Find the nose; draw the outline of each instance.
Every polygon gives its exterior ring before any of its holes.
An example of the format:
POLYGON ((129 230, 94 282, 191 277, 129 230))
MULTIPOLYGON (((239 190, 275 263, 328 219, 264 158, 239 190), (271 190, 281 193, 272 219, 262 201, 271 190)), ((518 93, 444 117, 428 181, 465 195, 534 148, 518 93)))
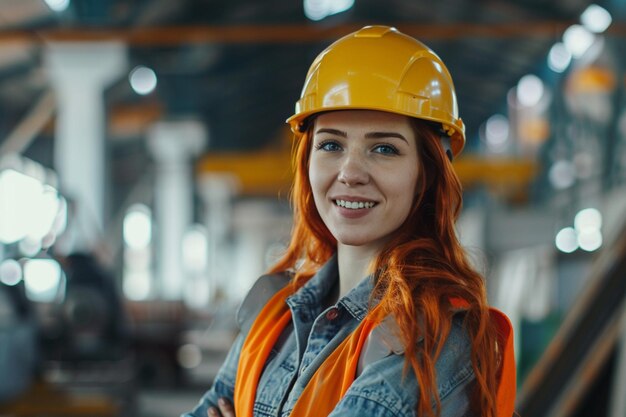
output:
POLYGON ((370 178, 366 163, 360 155, 356 152, 349 152, 345 157, 342 163, 337 177, 338 181, 349 187, 366 184, 368 183, 370 178))

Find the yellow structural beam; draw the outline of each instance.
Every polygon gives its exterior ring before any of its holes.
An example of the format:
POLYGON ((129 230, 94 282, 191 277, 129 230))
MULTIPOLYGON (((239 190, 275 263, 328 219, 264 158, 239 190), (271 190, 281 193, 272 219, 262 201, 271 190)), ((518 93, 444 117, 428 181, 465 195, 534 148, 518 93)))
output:
POLYGON ((217 174, 231 174, 237 179, 239 193, 245 195, 262 195, 287 197, 291 185, 292 176, 291 160, 289 150, 278 150, 272 151, 263 151, 252 153, 239 153, 235 152, 213 153, 204 156, 199 163, 198 170, 200 175, 217 174))
MULTIPOLYGON (((291 162, 289 148, 284 149, 266 150, 254 153, 212 153, 203 157, 199 163, 198 170, 200 175, 217 174, 231 174, 238 180, 240 193, 244 195, 261 195, 286 197, 290 188, 292 179, 291 162)), ((517 193, 522 192, 534 178, 538 170, 537 164, 533 160, 505 157, 467 156, 454 161, 454 167, 460 178, 465 188, 484 185, 499 193, 517 193)))
POLYGON ((538 171, 537 163, 533 160, 529 159, 522 159, 514 157, 492 156, 468 156, 457 159, 453 165, 465 188, 477 185, 497 186, 495 187, 503 186, 521 188, 526 187, 535 177, 538 171))

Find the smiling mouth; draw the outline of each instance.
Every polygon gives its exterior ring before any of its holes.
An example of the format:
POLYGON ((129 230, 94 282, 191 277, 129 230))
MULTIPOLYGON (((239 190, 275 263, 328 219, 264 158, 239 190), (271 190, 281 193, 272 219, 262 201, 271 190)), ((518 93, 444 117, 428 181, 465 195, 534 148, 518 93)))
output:
POLYGON ((337 200, 333 200, 337 206, 349 209, 368 209, 374 207, 377 203, 373 202, 357 201, 337 200))

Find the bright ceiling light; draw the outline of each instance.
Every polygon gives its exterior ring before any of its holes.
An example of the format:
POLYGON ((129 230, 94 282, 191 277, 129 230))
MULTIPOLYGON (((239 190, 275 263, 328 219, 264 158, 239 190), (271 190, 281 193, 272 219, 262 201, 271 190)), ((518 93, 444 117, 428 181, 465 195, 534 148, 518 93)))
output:
POLYGON ((353 0, 335 0, 327 2, 329 3, 329 8, 330 12, 329 15, 337 14, 348 10, 353 7, 355 1, 353 0))
POLYGON ((569 50, 565 46, 562 42, 558 42, 551 48, 548 57, 548 65, 551 70, 555 72, 560 73, 564 72, 568 67, 571 62, 572 56, 569 50))
POLYGON ((150 296, 152 277, 149 270, 132 271, 124 271, 123 290, 125 296, 129 299, 135 301, 139 301, 147 299, 150 296))
POLYGON ((6 285, 13 286, 18 284, 22 279, 22 268, 20 264, 16 260, 10 259, 5 259, 0 265, 0 281, 6 285))
POLYGON ((612 19, 611 15, 607 10, 600 6, 595 4, 592 4, 582 13, 581 18, 581 22, 585 28, 592 32, 597 33, 601 33, 605 31, 610 25, 612 23, 612 19))
POLYGON ((583 233, 587 231, 595 231, 600 230, 602 223, 602 216, 599 210, 592 208, 587 208, 578 212, 575 217, 574 222, 575 228, 578 233, 583 233))
POLYGON ((41 251, 42 247, 42 240, 40 239, 31 238, 27 236, 23 239, 19 241, 18 246, 19 251, 22 256, 30 258, 30 257, 34 257, 41 251))
POLYGON ((562 190, 568 188, 574 184, 576 177, 576 173, 575 168, 573 163, 567 160, 562 159, 554 162, 554 163, 550 168, 548 175, 550 182, 555 189, 562 190))
POLYGON ((527 107, 532 107, 539 103, 544 93, 544 84, 536 75, 529 74, 522 77, 518 83, 516 92, 517 98, 520 104, 527 107))
POLYGON ((60 208, 60 202, 57 190, 52 187, 43 184, 37 179, 12 169, 8 169, 0 172, 0 201, 4 202, 2 206, 2 216, 0 216, 0 242, 9 244, 20 240, 27 236, 34 240, 40 240, 50 232, 60 208))
POLYGON ((507 118, 499 113, 490 117, 487 121, 485 127, 485 138, 488 148, 495 151, 501 150, 506 145, 509 135, 509 122, 507 118))
POLYGON ((142 66, 136 66, 129 74, 129 81, 131 86, 135 92, 141 95, 146 95, 152 92, 156 88, 157 82, 157 77, 154 71, 148 67, 142 66))
POLYGON ((42 184, 37 180, 12 169, 8 169, 0 172, 0 199, 3 203, 2 208, 2 216, 0 216, 0 242, 7 244, 14 243, 25 237, 28 233, 32 223, 38 218, 39 214, 38 210, 40 202, 39 198, 42 193, 42 184))
POLYGON ((182 250, 184 265, 187 270, 194 272, 200 272, 207 268, 208 260, 208 253, 209 253, 207 233, 206 229, 201 225, 196 225, 186 232, 183 238, 182 246, 182 250))
POLYGON ((55 11, 56 12, 61 12, 65 10, 69 7, 70 1, 71 0, 45 0, 45 2, 51 10, 55 11))
POLYGON ((55 299, 63 274, 61 268, 58 262, 53 259, 30 259, 25 264, 23 270, 23 277, 28 297, 34 301, 49 302, 55 299))
POLYGON ((309 19, 315 21, 319 21, 327 16, 326 0, 304 0, 304 10, 305 16, 309 19))
POLYGON ((576 231, 571 227, 566 227, 559 231, 556 236, 555 241, 556 246, 559 251, 566 253, 571 253, 578 249, 578 241, 576 231))
POLYGON ((141 249, 147 247, 150 243, 152 239, 152 222, 150 209, 144 205, 138 204, 132 206, 128 211, 123 221, 123 239, 127 246, 133 249, 141 249))
POLYGON ((586 231, 578 235, 578 243, 580 248, 588 252, 592 252, 598 249, 602 246, 603 240, 601 232, 598 230, 594 230, 590 231, 586 231))
POLYGON ((594 34, 584 27, 580 25, 572 25, 563 33, 563 41, 567 49, 574 58, 580 58, 591 46, 594 42, 595 39, 594 34))
POLYGON ((35 214, 29 219, 27 231, 27 237, 30 237, 32 241, 41 241, 53 228, 57 215, 59 211, 61 202, 58 196, 58 191, 51 186, 43 185, 33 197, 34 203, 37 209, 35 214))
POLYGON ((324 19, 325 17, 343 12, 352 8, 354 4, 354 0, 304 0, 303 7, 304 5, 304 12, 307 18, 314 21, 318 21, 324 19))

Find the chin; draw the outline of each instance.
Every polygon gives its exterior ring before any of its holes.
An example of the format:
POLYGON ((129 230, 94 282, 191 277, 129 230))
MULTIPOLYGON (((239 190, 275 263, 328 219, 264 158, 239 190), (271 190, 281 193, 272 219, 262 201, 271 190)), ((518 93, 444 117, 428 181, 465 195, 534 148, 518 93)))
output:
POLYGON ((338 240, 338 244, 339 243, 346 246, 350 246, 359 247, 367 245, 370 242, 364 241, 366 242, 359 240, 338 240))
POLYGON ((369 246, 375 244, 375 245, 379 244, 379 240, 361 236, 336 236, 337 243, 342 245, 358 247, 369 246))
POLYGON ((339 244, 347 246, 362 246, 363 244, 364 243, 360 240, 356 239, 347 239, 337 238, 337 244, 339 244))

